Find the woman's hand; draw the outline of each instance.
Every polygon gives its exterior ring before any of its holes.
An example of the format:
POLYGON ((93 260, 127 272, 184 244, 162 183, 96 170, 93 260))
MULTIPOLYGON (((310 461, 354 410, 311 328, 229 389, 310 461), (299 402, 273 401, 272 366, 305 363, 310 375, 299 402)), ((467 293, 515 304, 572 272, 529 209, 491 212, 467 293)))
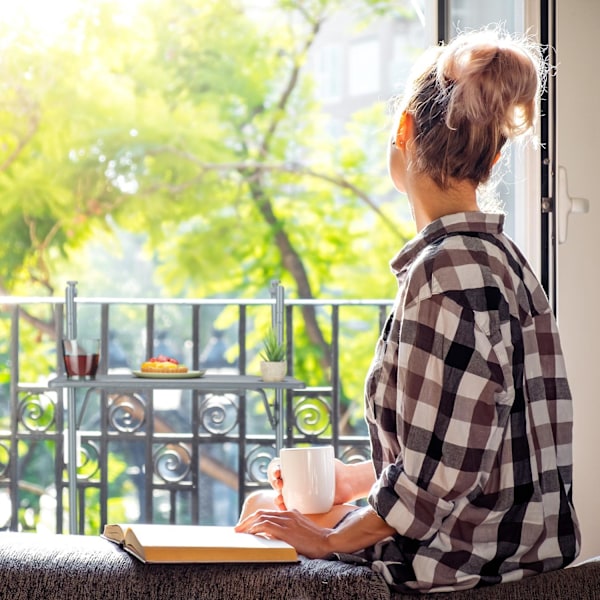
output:
MULTIPOLYGON (((335 472, 335 486, 334 505, 345 504, 366 496, 375 479, 372 463, 368 461, 360 463, 346 464, 336 458, 334 462, 335 472)), ((282 493, 284 483, 281 474, 279 459, 275 458, 270 462, 267 472, 269 481, 276 494, 274 502, 279 510, 285 511, 286 507, 282 493)))
POLYGON ((341 511, 332 518, 326 517, 316 523, 315 518, 321 515, 306 516, 297 511, 259 509, 241 520, 235 527, 235 531, 248 533, 282 540, 295 547, 297 552, 309 558, 322 558, 334 552, 346 552, 351 553, 367 547, 396 532, 370 507, 348 509, 350 505, 339 505, 333 508, 341 511), (344 512, 349 513, 342 523, 336 525, 344 512))
POLYGON ((321 558, 329 554, 328 537, 332 530, 315 524, 312 520, 295 510, 290 511, 284 510, 273 511, 261 509, 250 515, 238 523, 235 527, 236 531, 282 540, 293 546, 298 553, 310 558, 321 558))
POLYGON ((356 496, 355 491, 354 482, 352 479, 352 467, 344 463, 340 459, 335 459, 335 487, 334 504, 343 504, 351 502, 355 500, 363 495, 356 496))

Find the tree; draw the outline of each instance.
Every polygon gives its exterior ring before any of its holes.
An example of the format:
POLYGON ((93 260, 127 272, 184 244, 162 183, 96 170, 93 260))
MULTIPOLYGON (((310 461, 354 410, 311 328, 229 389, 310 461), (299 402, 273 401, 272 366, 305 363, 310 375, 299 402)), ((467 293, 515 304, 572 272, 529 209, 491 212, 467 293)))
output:
MULTIPOLYGON (((112 223, 125 230, 147 233, 147 247, 153 254, 160 279, 172 295, 260 295, 273 277, 281 280, 291 295, 309 299, 325 295, 392 296, 395 286, 387 271, 387 259, 405 241, 407 228, 386 199, 389 186, 383 172, 384 158, 374 167, 365 149, 364 134, 372 136, 368 144, 386 147, 385 109, 380 105, 359 113, 341 139, 331 137, 304 66, 323 22, 348 5, 338 0, 280 0, 258 14, 239 0, 207 0, 147 1, 132 8, 114 0, 82 1, 65 35, 49 40, 4 25, 1 70, 4 100, 0 112, 0 174, 1 210, 0 292, 53 294, 65 271, 58 269, 101 229, 110 234, 112 223)), ((310 352, 320 352, 322 369, 328 370, 328 338, 312 305, 302 309, 310 352)), ((407 17, 403 2, 366 1, 355 3, 366 19, 393 8, 407 17)), ((37 326, 52 331, 51 325, 38 318, 37 326)))

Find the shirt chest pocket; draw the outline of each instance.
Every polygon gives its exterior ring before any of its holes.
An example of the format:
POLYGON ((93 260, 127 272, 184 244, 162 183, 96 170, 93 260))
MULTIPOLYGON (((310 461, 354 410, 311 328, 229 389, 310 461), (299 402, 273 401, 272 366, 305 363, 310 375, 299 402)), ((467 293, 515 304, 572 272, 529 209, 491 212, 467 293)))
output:
POLYGON ((382 405, 383 401, 383 381, 384 369, 387 373, 391 365, 396 364, 396 357, 398 349, 398 345, 393 332, 396 323, 393 312, 387 320, 375 348, 374 356, 366 378, 365 384, 366 416, 370 420, 375 418, 377 411, 377 407, 382 405))

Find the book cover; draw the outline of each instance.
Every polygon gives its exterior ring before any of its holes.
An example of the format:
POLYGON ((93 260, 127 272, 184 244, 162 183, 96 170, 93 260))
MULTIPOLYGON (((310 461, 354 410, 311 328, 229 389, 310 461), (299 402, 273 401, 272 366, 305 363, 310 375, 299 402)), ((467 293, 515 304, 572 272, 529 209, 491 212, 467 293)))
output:
POLYGON ((298 558, 295 548, 285 542, 245 533, 237 533, 233 527, 153 524, 107 524, 104 528, 102 537, 121 546, 141 561, 147 563, 196 563, 287 562, 296 562, 298 558))

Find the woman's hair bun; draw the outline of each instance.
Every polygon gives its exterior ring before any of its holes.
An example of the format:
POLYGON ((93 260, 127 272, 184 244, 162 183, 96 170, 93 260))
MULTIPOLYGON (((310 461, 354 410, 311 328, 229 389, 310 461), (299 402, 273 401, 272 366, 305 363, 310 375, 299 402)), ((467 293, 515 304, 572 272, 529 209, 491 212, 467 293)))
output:
POLYGON ((525 37, 512 36, 499 28, 489 28, 460 34, 446 45, 438 46, 425 53, 413 69, 406 95, 396 108, 396 128, 403 111, 411 114, 413 125, 414 144, 411 154, 412 166, 418 172, 426 174, 441 188, 447 188, 454 180, 469 180, 478 185, 488 179, 502 149, 507 141, 533 130, 537 114, 539 95, 545 81, 546 67, 540 47, 525 37))
POLYGON ((536 116, 536 102, 542 81, 542 60, 537 47, 523 39, 518 39, 497 29, 487 29, 460 35, 442 49, 437 62, 437 78, 439 89, 446 98, 446 124, 451 129, 456 129, 466 124, 481 126, 494 123, 502 134, 508 139, 518 136, 533 127, 536 116))

